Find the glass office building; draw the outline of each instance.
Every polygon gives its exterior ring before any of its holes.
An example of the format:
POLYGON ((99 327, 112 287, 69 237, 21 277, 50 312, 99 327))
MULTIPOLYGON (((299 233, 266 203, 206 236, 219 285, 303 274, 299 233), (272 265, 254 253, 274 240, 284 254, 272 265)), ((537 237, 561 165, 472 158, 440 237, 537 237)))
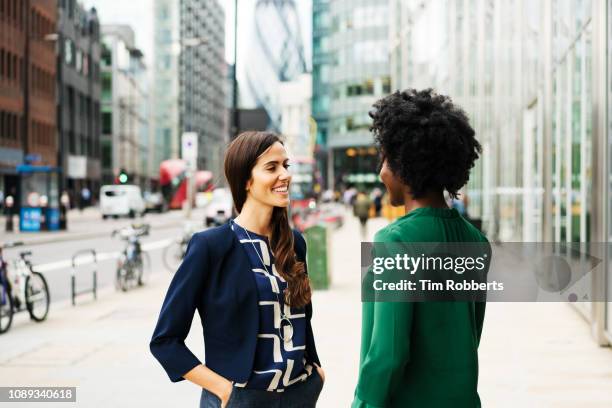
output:
POLYGON ((304 0, 285 0, 281 1, 259 0, 245 0, 240 3, 241 15, 248 16, 248 20, 239 20, 241 24, 250 24, 248 30, 249 36, 246 42, 248 47, 244 54, 246 58, 239 57, 238 67, 241 78, 241 101, 244 107, 263 107, 270 118, 269 129, 279 132, 281 128, 281 103, 278 92, 281 82, 298 80, 301 75, 310 71, 310 56, 309 52, 310 25, 306 23, 311 12, 310 1, 304 0))
POLYGON ((315 17, 330 25, 327 29, 329 34, 315 39, 316 54, 325 55, 327 64, 320 64, 318 82, 315 71, 315 85, 327 84, 330 95, 324 95, 317 101, 324 106, 315 107, 314 112, 328 111, 325 136, 328 154, 328 170, 327 177, 329 187, 338 189, 343 186, 354 185, 368 188, 378 183, 378 175, 376 171, 377 156, 376 149, 372 147, 373 137, 369 130, 371 120, 368 114, 376 100, 389 93, 391 89, 391 82, 389 70, 389 0, 337 0, 330 3, 315 17))
POLYGON ((196 132, 198 136, 198 151, 197 168, 209 170, 217 177, 222 174, 222 154, 227 138, 227 128, 225 108, 226 76, 225 51, 225 12, 219 1, 214 0, 203 2, 195 0, 154 0, 154 33, 155 55, 153 96, 155 103, 153 114, 155 130, 154 143, 158 150, 154 160, 157 169, 162 160, 180 157, 180 139, 183 132, 196 132))
MULTIPOLYGON (((390 55, 393 89, 432 87, 450 96, 467 111, 483 147, 483 155, 474 169, 466 191, 471 217, 482 219, 483 227, 491 239, 502 241, 609 242, 612 235, 612 206, 609 195, 612 184, 610 172, 612 116, 612 34, 608 28, 612 22, 612 1, 570 0, 510 0, 502 2, 487 0, 391 0, 390 55)), ((592 326, 595 339, 601 344, 612 342, 612 303, 580 302, 576 307, 592 326)), ((607 287, 607 299, 612 299, 612 282, 588 281, 593 288, 607 287)))
POLYGON ((332 54, 329 48, 331 29, 330 0, 313 0, 312 41, 312 118, 316 126, 316 131, 314 149, 314 154, 325 189, 328 185, 328 156, 329 152, 327 147, 329 110, 331 94, 330 85, 330 72, 332 60, 332 54))

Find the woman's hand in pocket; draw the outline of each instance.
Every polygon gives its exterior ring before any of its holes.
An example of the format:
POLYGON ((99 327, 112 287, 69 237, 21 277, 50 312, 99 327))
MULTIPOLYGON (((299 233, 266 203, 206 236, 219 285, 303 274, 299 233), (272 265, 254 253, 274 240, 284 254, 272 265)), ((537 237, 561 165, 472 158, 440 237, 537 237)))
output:
POLYGON ((325 374, 323 369, 315 363, 313 363, 317 371, 323 382, 325 382, 325 374))
POLYGON ((220 399, 222 408, 226 407, 233 391, 233 382, 216 373, 209 368, 201 364, 200 364, 185 374, 183 377, 212 393, 220 399))
POLYGON ((233 391, 233 386, 231 382, 231 381, 226 380, 226 383, 222 385, 220 387, 222 391, 218 395, 221 401, 221 408, 225 408, 227 405, 230 399, 231 395, 233 391))

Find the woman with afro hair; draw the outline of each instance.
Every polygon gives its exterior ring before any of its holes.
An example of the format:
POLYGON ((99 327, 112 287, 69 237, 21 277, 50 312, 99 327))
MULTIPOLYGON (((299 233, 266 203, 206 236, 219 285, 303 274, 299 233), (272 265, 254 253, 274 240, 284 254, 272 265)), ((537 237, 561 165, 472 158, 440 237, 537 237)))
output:
MULTIPOLYGON (((409 89, 402 92, 396 92, 376 102, 370 114, 373 120, 372 129, 381 159, 380 176, 387 189, 391 205, 404 206, 406 214, 376 233, 374 242, 481 242, 488 247, 488 240, 454 209, 448 207, 444 195, 444 191, 454 199, 468 180, 470 171, 482 150, 465 113, 446 96, 437 94, 430 89, 420 90, 409 89)), ((485 302, 456 301, 452 302, 429 301, 425 302, 364 302, 362 306, 362 335, 359 376, 352 408, 384 407, 457 408, 481 406, 477 390, 478 366, 478 347, 483 326, 485 302)))

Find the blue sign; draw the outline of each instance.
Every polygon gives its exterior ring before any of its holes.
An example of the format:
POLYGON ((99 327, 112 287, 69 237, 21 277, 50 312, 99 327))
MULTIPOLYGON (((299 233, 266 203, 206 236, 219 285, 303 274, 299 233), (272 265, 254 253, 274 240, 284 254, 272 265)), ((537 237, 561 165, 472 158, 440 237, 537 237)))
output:
POLYGON ((53 231, 59 230, 60 224, 60 212, 58 208, 47 208, 46 212, 46 216, 47 226, 48 230, 53 231))
POLYGON ((41 225, 41 208, 22 207, 20 211, 20 230, 23 231, 36 232, 40 231, 41 225))

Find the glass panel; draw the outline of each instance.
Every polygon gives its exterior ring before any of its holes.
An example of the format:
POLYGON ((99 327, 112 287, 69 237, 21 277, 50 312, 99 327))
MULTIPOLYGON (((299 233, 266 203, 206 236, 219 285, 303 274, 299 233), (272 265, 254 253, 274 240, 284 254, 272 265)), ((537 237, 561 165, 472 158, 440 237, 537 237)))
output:
MULTIPOLYGON (((608 166, 612 165, 612 76, 612 29, 608 29, 607 48, 608 70, 607 75, 608 107, 608 166)), ((611 301, 606 303, 606 329, 608 333, 612 333, 612 279, 607 279, 607 289, 606 298, 611 301)), ((612 201, 608 196, 608 207, 607 211, 608 219, 608 242, 612 242, 612 201)), ((612 22, 612 0, 608 0, 608 8, 607 23, 612 22)), ((608 195, 612 190, 612 174, 608 169, 608 195)), ((607 268, 608 276, 612 276, 610 264, 610 257, 612 254, 607 254, 607 268)))
POLYGON ((523 206, 523 241, 528 242, 537 242, 542 240, 543 224, 543 183, 542 160, 542 117, 540 105, 536 103, 524 112, 523 118, 524 122, 523 137, 523 176, 524 190, 522 208, 523 206))

